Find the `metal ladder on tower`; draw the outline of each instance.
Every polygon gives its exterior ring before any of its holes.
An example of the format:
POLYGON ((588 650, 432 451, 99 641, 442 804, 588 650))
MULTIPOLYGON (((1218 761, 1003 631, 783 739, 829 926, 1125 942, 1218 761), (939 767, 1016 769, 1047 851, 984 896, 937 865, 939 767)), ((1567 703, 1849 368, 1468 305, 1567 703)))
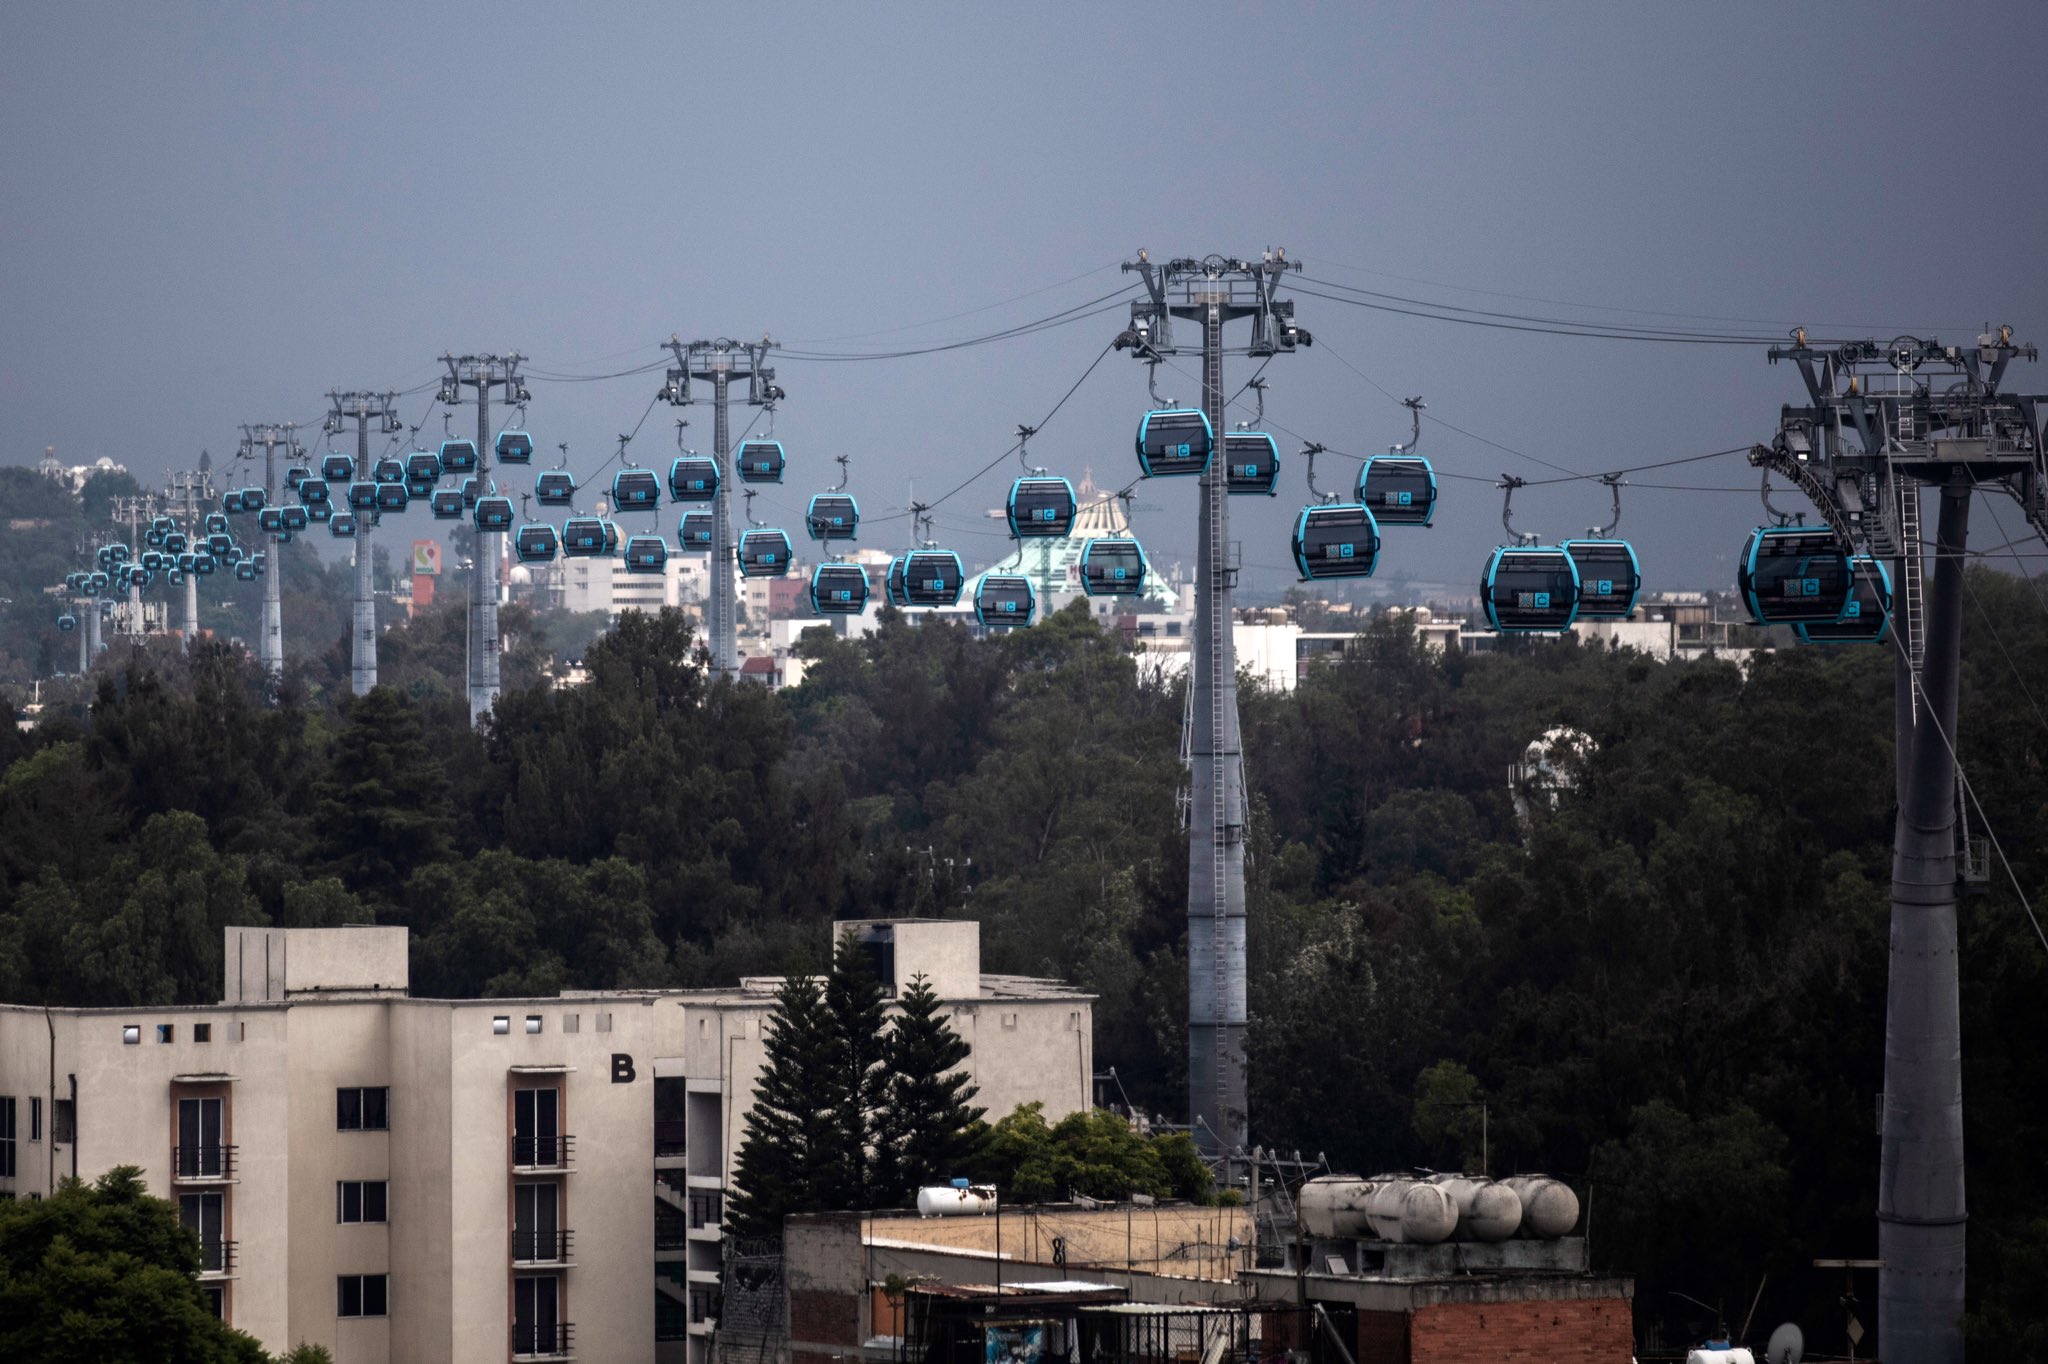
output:
MULTIPOLYGON (((1900 622, 1909 661, 1915 678, 1921 675, 1925 642, 1924 615, 1923 551, 1920 488, 1911 479, 1894 480, 1894 492, 1898 515, 1900 558, 1903 580, 1899 586, 1900 622)), ((1915 716, 1919 708, 1916 694, 1915 716)))

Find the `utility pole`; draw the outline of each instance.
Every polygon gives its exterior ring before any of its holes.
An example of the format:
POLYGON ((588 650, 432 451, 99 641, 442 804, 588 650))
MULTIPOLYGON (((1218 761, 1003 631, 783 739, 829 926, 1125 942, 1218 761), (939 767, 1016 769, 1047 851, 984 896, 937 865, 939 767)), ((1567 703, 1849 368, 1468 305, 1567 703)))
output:
MULTIPOLYGON (((264 594, 258 641, 258 660, 261 667, 274 680, 281 675, 283 667, 281 616, 281 587, 282 563, 279 538, 273 533, 266 536, 269 548, 263 576, 264 594)), ((240 453, 251 457, 259 446, 263 451, 265 476, 265 509, 278 505, 275 457, 279 445, 287 448, 289 458, 304 453, 295 440, 296 423, 262 425, 244 424, 240 453)))
POLYGON ((691 404, 691 380, 708 380, 713 386, 714 432, 713 455, 718 471, 718 488, 714 502, 709 597, 707 608, 713 676, 738 679, 736 547, 729 506, 732 465, 728 406, 731 383, 738 378, 747 380, 747 404, 770 408, 786 394, 774 384, 775 371, 763 364, 774 343, 765 336, 759 343, 741 343, 723 338, 685 343, 674 337, 664 345, 675 355, 676 364, 668 369, 660 396, 676 407, 691 404))
POLYGON ((1811 401, 1784 407, 1773 444, 1752 448, 1750 462, 1800 485, 1845 549, 1861 548, 1893 566, 1897 788, 1878 1202, 1880 1351, 1892 1364, 1961 1364, 1966 1215, 1957 944, 1958 886, 1989 876, 1983 855, 1968 835, 1966 797, 1956 764, 1961 628, 1971 495, 1980 486, 2012 494, 2037 532, 2048 532, 2048 468, 2042 430, 2048 396, 2005 393, 1999 388, 2011 360, 2039 358, 2002 328, 1961 347, 1907 337, 1817 349, 1797 329, 1793 345, 1768 352, 1797 366, 1811 401), (1936 554, 1931 590, 1923 594, 1922 487, 1938 491, 1936 554))
MULTIPOLYGON (((373 577, 373 529, 381 518, 375 509, 358 512, 353 547, 353 600, 351 642, 351 691, 362 696, 377 685, 377 627, 373 577)), ((348 419, 356 421, 357 449, 355 460, 356 479, 365 480, 370 477, 369 422, 379 421, 382 434, 394 434, 404 428, 394 408, 394 394, 363 391, 329 391, 330 410, 323 422, 323 430, 330 435, 344 431, 348 419)))
MULTIPOLYGON (((468 690, 473 725, 480 725, 495 704, 500 689, 499 570, 503 555, 503 532, 478 532, 475 566, 471 576, 468 627, 468 690)), ((441 384, 440 401, 451 407, 461 402, 464 386, 476 389, 478 463, 475 475, 480 496, 488 493, 491 449, 489 415, 491 388, 503 386, 508 402, 521 405, 531 400, 518 371, 525 357, 513 353, 502 356, 492 354, 442 355, 441 362, 449 369, 441 384)))
POLYGON ((1227 427, 1223 369, 1225 323, 1250 317, 1253 333, 1240 354, 1268 358, 1312 340, 1293 323, 1293 303, 1272 296, 1284 273, 1300 267, 1277 252, 1251 262, 1216 256, 1154 264, 1143 251, 1122 269, 1141 274, 1147 297, 1132 303, 1130 327, 1115 343, 1155 367, 1169 355, 1199 353, 1202 364, 1202 407, 1212 432, 1214 450, 1201 480, 1194 632, 1190 673, 1188 940, 1189 994, 1189 1093, 1192 1136, 1201 1151, 1221 1163, 1225 1181, 1249 1150, 1245 882, 1246 802, 1236 678, 1232 601, 1238 566, 1228 531, 1227 460, 1221 457, 1227 427), (1191 320, 1201 328, 1199 345, 1176 345, 1173 320, 1191 320))
MULTIPOLYGON (((178 517, 186 534, 196 540, 203 535, 203 509, 217 505, 206 453, 202 450, 202 464, 199 469, 172 472, 166 480, 165 501, 168 510, 178 517)), ((185 573, 183 585, 183 634, 187 651, 193 647, 198 635, 198 590, 196 573, 185 573)))

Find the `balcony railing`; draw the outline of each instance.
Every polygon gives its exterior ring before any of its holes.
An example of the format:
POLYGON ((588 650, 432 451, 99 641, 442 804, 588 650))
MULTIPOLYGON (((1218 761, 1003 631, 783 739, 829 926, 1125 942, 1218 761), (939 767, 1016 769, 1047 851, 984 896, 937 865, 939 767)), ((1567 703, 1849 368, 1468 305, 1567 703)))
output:
POLYGON ((684 1248, 689 1244, 687 1220, 683 1214, 665 1204, 657 1203, 655 1209, 655 1244, 657 1250, 674 1250, 684 1248))
POLYGON ((201 1277, 215 1276, 224 1277, 234 1274, 237 1242, 218 1238, 202 1238, 200 1242, 201 1258, 200 1271, 201 1277))
POLYGON ((683 1156, 686 1152, 686 1122, 682 1120, 663 1120, 657 1119, 654 1124, 654 1154, 658 1157, 683 1156))
POLYGON ((512 1258, 515 1264, 544 1264, 567 1263, 570 1258, 572 1233, 567 1230, 544 1232, 515 1230, 512 1239, 512 1258))
POLYGON ((572 1356, 573 1326, 569 1323, 543 1324, 516 1322, 513 1327, 512 1352, 513 1358, 519 1360, 544 1360, 565 1359, 572 1356))
POLYGON ((541 1137, 514 1137, 513 1142, 513 1167, 518 1170, 563 1170, 569 1168, 572 1154, 573 1138, 566 1135, 541 1137))
POLYGON ((171 1149, 174 1180, 189 1182, 213 1180, 225 1181, 232 1179, 235 1165, 236 1145, 216 1145, 175 1146, 171 1149))
POLYGON ((719 1191, 691 1191, 689 1199, 689 1224, 692 1230, 718 1226, 722 1219, 722 1196, 719 1191))

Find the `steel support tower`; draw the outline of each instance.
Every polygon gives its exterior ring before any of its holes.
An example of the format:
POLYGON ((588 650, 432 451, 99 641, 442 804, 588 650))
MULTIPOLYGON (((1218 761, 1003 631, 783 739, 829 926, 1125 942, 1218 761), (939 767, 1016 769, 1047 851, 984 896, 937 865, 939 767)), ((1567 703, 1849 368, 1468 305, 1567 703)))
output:
MULTIPOLYGON (((377 685, 377 626, 373 576, 373 530, 381 516, 372 508, 356 513, 356 531, 353 543, 353 593, 351 639, 351 690, 354 695, 362 696, 377 685)), ((377 420, 382 434, 391 435, 404 429, 394 406, 393 392, 329 391, 330 410, 322 424, 328 435, 342 432, 351 418, 356 424, 356 478, 370 478, 369 423, 377 420)))
MULTIPOLYGON (((155 515, 155 499, 149 494, 114 498, 111 506, 112 520, 126 526, 127 542, 140 560, 140 522, 155 515)), ((128 588, 127 609, 123 632, 138 640, 145 632, 141 586, 131 582, 128 588)))
POLYGON ((1965 566, 1972 494, 1980 488, 2013 496, 2036 531, 2048 534, 2048 465, 2042 450, 2048 396, 2012 394, 2000 388, 2011 360, 2039 358, 2003 328, 1962 347, 1908 337, 1816 348, 1797 330, 1792 346, 1772 348, 1770 358, 1796 364, 1810 402, 1785 406, 1773 444, 1753 448, 1750 462, 1800 485, 1843 545, 1892 562, 1894 585, 1897 788, 1878 1197, 1879 1349, 1892 1364, 1961 1364, 1966 1219, 1957 930, 1958 885, 1985 879, 1989 865, 1967 830, 1968 798, 1957 769, 1957 708, 1965 566), (1923 590, 1922 490, 1938 492, 1932 588, 1923 590))
MULTIPOLYGON (((200 469, 174 472, 166 479, 164 500, 169 513, 178 517, 187 534, 196 538, 203 536, 203 518, 205 511, 217 505, 209 467, 203 451, 200 469)), ((193 648, 198 636, 198 574, 185 573, 183 585, 183 611, 182 632, 187 651, 193 648)))
POLYGON ((1131 326, 1116 342, 1153 365, 1180 353, 1201 357, 1202 405, 1213 433, 1214 451, 1201 481, 1187 748, 1191 787, 1188 872, 1189 1094, 1191 1132, 1206 1156, 1223 1163, 1226 1182, 1249 1150, 1245 867, 1246 801, 1238 704, 1232 601, 1238 566, 1228 527, 1227 461, 1223 455, 1228 397, 1223 386, 1224 324, 1247 317, 1253 322, 1250 342, 1237 353, 1265 359, 1310 340, 1293 325, 1293 303, 1274 299, 1275 288, 1292 265, 1280 252, 1250 262, 1216 256, 1154 264, 1144 252, 1123 270, 1140 274, 1147 296, 1132 303, 1131 326), (1172 324, 1179 318, 1200 327, 1199 344, 1176 345, 1172 324))
MULTIPOLYGON (((500 691, 499 572, 503 557, 503 532, 476 533, 476 554, 470 585, 470 608, 468 620, 468 691, 473 726, 481 724, 494 705, 500 691)), ((480 496, 490 491, 490 395, 493 387, 504 387, 508 402, 519 405, 531 400, 518 371, 525 357, 516 353, 501 356, 492 354, 444 355, 440 358, 448 371, 441 384, 440 402, 452 406, 462 401, 462 389, 468 387, 476 390, 478 464, 475 473, 480 496)))
POLYGON ((746 403, 770 408, 786 394, 774 384, 775 371, 763 363, 775 342, 765 337, 758 343, 742 343, 723 338, 685 343, 674 337, 663 345, 675 356, 659 396, 678 408, 692 403, 691 380, 711 382, 714 423, 713 457, 718 468, 718 487, 713 509, 714 527, 706 621, 713 677, 738 680, 736 544, 730 510, 730 487, 733 475, 729 407, 731 384, 736 380, 746 380, 746 403))
MULTIPOLYGON (((263 670, 274 679, 281 675, 283 664, 281 617, 281 586, 282 564, 279 538, 274 533, 267 535, 268 550, 263 578, 263 601, 258 636, 258 661, 263 670)), ((280 445, 287 448, 289 458, 303 453, 295 439, 296 423, 278 424, 244 424, 240 451, 242 455, 252 457, 259 447, 263 451, 264 468, 265 508, 276 507, 278 500, 275 454, 280 445)))

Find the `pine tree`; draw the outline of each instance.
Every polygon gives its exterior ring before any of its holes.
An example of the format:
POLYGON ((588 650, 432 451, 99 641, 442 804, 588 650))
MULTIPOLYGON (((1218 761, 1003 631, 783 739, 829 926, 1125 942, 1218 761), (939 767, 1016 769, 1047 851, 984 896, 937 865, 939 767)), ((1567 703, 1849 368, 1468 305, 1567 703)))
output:
POLYGON ((884 1066, 884 988, 876 977, 865 951, 850 930, 837 942, 823 997, 833 1036, 831 1120, 827 1128, 830 1156, 817 1162, 819 1209, 865 1209, 875 1206, 876 1115, 883 1105, 887 1072, 884 1066))
POLYGON ((918 974, 900 999, 901 1012, 890 1028, 883 1054, 887 1078, 882 1109, 877 1122, 877 1201, 899 1206, 907 1204, 919 1186, 963 1174, 976 1149, 973 1129, 986 1110, 969 1104, 979 1091, 957 1067, 970 1056, 971 1047, 952 1030, 925 976, 918 974))
POLYGON ((776 994, 776 1007, 769 1021, 765 1063, 745 1123, 726 1220, 736 1235, 779 1238, 787 1212, 817 1210, 820 1178, 835 1154, 821 1146, 837 1106, 834 1102, 832 1061, 837 1048, 822 989, 812 976, 792 971, 776 994))

